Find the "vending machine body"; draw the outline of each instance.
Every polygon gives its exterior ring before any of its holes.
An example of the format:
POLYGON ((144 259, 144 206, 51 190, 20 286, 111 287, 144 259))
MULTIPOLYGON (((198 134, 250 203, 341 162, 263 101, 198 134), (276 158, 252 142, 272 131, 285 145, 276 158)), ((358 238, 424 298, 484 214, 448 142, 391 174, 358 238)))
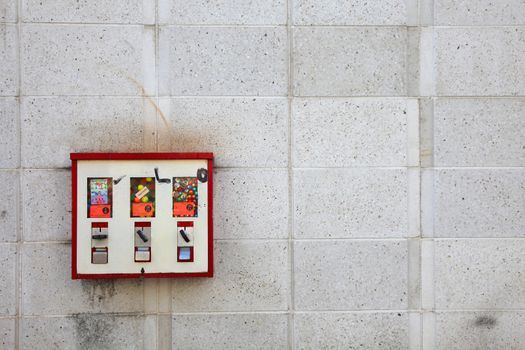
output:
POLYGON ((154 278, 213 277, 213 153, 72 153, 72 279, 97 278, 154 278))

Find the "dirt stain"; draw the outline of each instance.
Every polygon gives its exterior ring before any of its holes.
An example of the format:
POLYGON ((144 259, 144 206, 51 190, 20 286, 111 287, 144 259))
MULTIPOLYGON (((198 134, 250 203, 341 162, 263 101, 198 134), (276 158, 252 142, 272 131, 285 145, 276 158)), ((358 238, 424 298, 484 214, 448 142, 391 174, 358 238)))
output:
POLYGON ((98 304, 104 303, 116 295, 115 281, 111 279, 106 280, 82 280, 81 284, 84 294, 88 296, 88 299, 92 307, 98 304))
POLYGON ((71 316, 74 321, 77 339, 78 349, 108 349, 108 345, 112 343, 111 335, 113 331, 113 325, 115 322, 115 317, 113 316, 79 313, 81 314, 75 314, 71 316))
POLYGON ((477 327, 481 327, 492 328, 496 325, 497 321, 494 317, 488 316, 480 316, 476 318, 475 322, 475 326, 477 327))

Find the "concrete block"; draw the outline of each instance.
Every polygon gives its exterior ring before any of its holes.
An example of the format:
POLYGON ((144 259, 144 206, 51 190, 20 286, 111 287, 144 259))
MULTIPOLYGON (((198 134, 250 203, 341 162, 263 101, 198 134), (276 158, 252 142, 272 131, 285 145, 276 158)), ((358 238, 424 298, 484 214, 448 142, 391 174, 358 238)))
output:
POLYGON ((288 160, 288 104, 286 98, 177 98, 169 99, 163 98, 160 102, 160 106, 163 113, 159 121, 159 150, 164 151, 177 151, 181 152, 208 151, 215 153, 215 165, 219 167, 286 167, 288 160), (168 121, 168 128, 162 117, 163 115, 168 121))
POLYGON ((173 339, 172 334, 172 325, 173 323, 171 314, 160 314, 156 316, 157 320, 157 349, 172 349, 172 343, 173 339))
POLYGON ((9 199, 0 202, 0 242, 13 242, 17 241, 19 226, 19 221, 20 217, 19 213, 20 203, 19 188, 20 190, 19 181, 19 175, 17 171, 11 170, 0 171, 0 183, 5 184, 3 187, 3 197, 9 199))
POLYGON ((368 27, 364 28, 352 27, 341 28, 317 27, 300 27, 294 28, 293 37, 293 56, 294 96, 406 96, 406 58, 407 32, 406 28, 396 27, 368 27))
POLYGON ((214 349, 218 350, 237 349, 266 349, 270 350, 277 349, 287 349, 287 315, 270 313, 257 314, 244 313, 240 314, 215 314, 191 315, 177 314, 173 316, 173 349, 214 349))
POLYGON ((457 28, 436 28, 434 39, 436 90, 436 95, 455 96, 509 96, 525 94, 525 72, 522 68, 525 64, 525 46, 523 42, 525 27, 459 27, 457 28))
POLYGON ((137 152, 152 151, 147 140, 154 137, 155 113, 146 113, 151 107, 141 98, 80 97, 54 97, 50 98, 24 98, 22 102, 22 162, 24 167, 50 168, 55 167, 69 167, 71 163, 69 156, 69 152, 137 152))
POLYGON ((15 0, 3 0, 0 4, 0 22, 16 23, 17 19, 17 1, 15 0))
POLYGON ((293 101, 292 107, 293 163, 295 167, 311 167, 378 166, 403 166, 407 164, 408 135, 408 111, 407 100, 401 99, 340 99, 298 98, 293 101))
POLYGON ((285 0, 230 0, 206 1, 164 0, 159 1, 159 22, 162 24, 201 24, 222 25, 226 24, 237 25, 241 24, 254 25, 271 25, 286 24, 287 16, 287 5, 285 0))
POLYGON ((20 163, 20 144, 19 119, 19 113, 18 99, 14 98, 0 98, 0 120, 2 127, 0 130, 0 148, 2 151, 2 156, 0 159, 0 168, 17 168, 20 163))
POLYGON ((143 284, 141 280, 118 279, 71 280, 71 248, 69 244, 39 243, 27 243, 22 246, 22 310, 24 315, 64 315, 90 313, 143 312, 144 308, 143 291, 143 284))
POLYGON ((256 238, 281 239, 288 239, 288 215, 289 209, 288 194, 288 173, 286 169, 278 170, 266 170, 220 169, 215 173, 214 184, 214 238, 225 239, 256 238))
POLYGON ((523 260, 522 256, 525 248, 525 242, 521 240, 448 240, 435 242, 435 309, 487 309, 491 308, 504 309, 523 308, 525 304, 525 287, 522 282, 523 260))
POLYGON ((2 274, 0 274, 0 294, 2 297, 0 300, 0 316, 9 316, 16 315, 17 307, 17 294, 16 269, 18 257, 16 244, 0 244, 0 263, 2 267, 2 274))
POLYGON ((0 347, 3 349, 16 349, 16 319, 12 318, 5 318, 0 320, 0 347))
POLYGON ((161 95, 260 95, 264 96, 273 95, 286 95, 288 83, 287 35, 286 28, 281 27, 162 27, 160 33, 159 74, 159 88, 161 95))
POLYGON ((81 313, 66 317, 42 317, 22 318, 20 327, 21 337, 20 347, 24 349, 135 349, 144 349, 144 316, 134 315, 127 316, 81 313))
POLYGON ((525 166, 525 149, 523 145, 525 138, 523 131, 525 127, 525 99, 436 99, 434 107, 434 165, 439 166, 525 166))
POLYGON ((149 61, 145 59, 146 53, 153 54, 154 50, 144 50, 147 41, 153 47, 154 32, 141 26, 66 25, 28 24, 22 26, 22 48, 21 52, 22 76, 22 94, 27 95, 135 95, 153 93, 154 80, 147 77, 144 72, 154 70, 154 60, 149 61))
POLYGON ((335 310, 380 309, 407 309, 408 275, 407 240, 399 240, 380 241, 320 240, 318 241, 296 241, 294 245, 295 289, 295 304, 296 310, 335 310))
POLYGON ((296 238, 353 238, 370 237, 381 238, 406 237, 408 233, 408 187, 407 171, 403 169, 330 169, 294 169, 294 204, 295 226, 294 233, 296 238))
POLYGON ((525 313, 521 311, 512 311, 506 312, 487 310, 488 311, 468 312, 440 312, 436 313, 436 345, 435 349, 444 350, 507 349, 512 349, 516 350, 525 348, 525 335, 522 330, 525 325, 525 313))
POLYGON ((213 279, 181 279, 173 281, 172 290, 172 310, 179 312, 229 311, 269 311, 286 310, 288 306, 289 289, 290 281, 288 263, 288 245, 286 241, 255 241, 216 241, 214 250, 215 258, 215 271, 213 279))
POLYGON ((299 25, 403 25, 407 23, 407 16, 406 1, 398 0, 347 1, 343 0, 324 0, 320 1, 310 0, 293 0, 293 10, 294 24, 299 25))
POLYGON ((14 24, 5 24, 0 27, 0 62, 3 62, 0 66, 0 96, 14 96, 18 94, 19 88, 18 69, 19 71, 18 50, 19 41, 18 39, 17 26, 14 24))
POLYGON ((295 345, 297 349, 357 349, 361 348, 376 349, 408 349, 408 341, 409 325, 407 313, 388 312, 382 313, 295 313, 294 318, 294 329, 295 345))
POLYGON ((525 18, 522 16, 525 11, 525 3, 520 0, 500 0, 496 1, 486 0, 468 0, 464 1, 450 0, 439 0, 434 2, 434 23, 437 25, 454 25, 465 26, 469 25, 476 26, 501 25, 521 25, 525 24, 525 18))
MULTIPOLYGON (((150 6, 154 9, 154 3, 148 0, 105 0, 94 2, 87 1, 83 2, 72 0, 49 0, 45 1, 31 0, 22 0, 22 12, 24 22, 67 22, 80 23, 84 22, 91 23, 149 23, 144 21, 144 17, 148 10, 143 8, 150 6), (147 4, 151 2, 151 6, 147 4)), ((154 23, 154 16, 151 22, 154 23)))
POLYGON ((434 171, 434 236, 439 237, 525 237, 525 204, 523 200, 525 193, 525 170, 516 168, 508 169, 443 169, 434 171))
POLYGON ((22 205, 24 214, 23 231, 23 237, 24 241, 48 241, 57 240, 62 241, 71 239, 71 193, 70 189, 71 177, 71 172, 64 170, 25 170, 22 176, 22 205))

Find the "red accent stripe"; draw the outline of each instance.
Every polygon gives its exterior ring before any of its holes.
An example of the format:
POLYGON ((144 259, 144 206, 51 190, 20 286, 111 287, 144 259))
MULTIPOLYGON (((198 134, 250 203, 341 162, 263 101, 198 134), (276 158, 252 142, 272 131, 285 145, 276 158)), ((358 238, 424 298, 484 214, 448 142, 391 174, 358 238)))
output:
POLYGON ((213 277, 214 269, 214 256, 213 225, 213 158, 208 160, 208 273, 207 277, 213 277))
POLYGON ((164 278, 177 278, 200 277, 213 277, 213 275, 208 272, 196 272, 192 273, 146 273, 142 274, 138 273, 122 274, 78 274, 76 278, 83 279, 88 279, 111 278, 164 278))
POLYGON ((69 157, 73 160, 141 160, 154 159, 158 160, 173 159, 213 159, 213 153, 205 153, 201 152, 195 153, 174 153, 169 152, 165 153, 71 153, 69 157))
POLYGON ((151 227, 151 222, 135 222, 135 227, 151 227))
POLYGON ((92 228, 96 227, 101 228, 107 228, 108 226, 108 222, 92 222, 91 224, 92 228))
POLYGON ((72 197, 71 195, 72 201, 72 279, 78 279, 79 277, 77 273, 77 161, 72 159, 72 197))
POLYGON ((177 222, 177 227, 192 227, 194 226, 194 222, 190 221, 179 221, 181 222, 177 222))

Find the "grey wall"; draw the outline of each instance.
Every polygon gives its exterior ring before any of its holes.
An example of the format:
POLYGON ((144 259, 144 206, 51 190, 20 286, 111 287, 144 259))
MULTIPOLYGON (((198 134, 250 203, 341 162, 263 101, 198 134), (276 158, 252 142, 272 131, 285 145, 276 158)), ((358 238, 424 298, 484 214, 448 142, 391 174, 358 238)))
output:
POLYGON ((525 98, 525 3, 520 0, 215 0, 211 1, 163 0, 1 0, 0 5, 0 180, 3 199, 0 203, 0 347, 28 349, 234 349, 525 349, 525 258, 525 98), (76 281, 70 280, 70 151, 213 151, 216 155, 215 191, 216 275, 213 279, 76 281))

